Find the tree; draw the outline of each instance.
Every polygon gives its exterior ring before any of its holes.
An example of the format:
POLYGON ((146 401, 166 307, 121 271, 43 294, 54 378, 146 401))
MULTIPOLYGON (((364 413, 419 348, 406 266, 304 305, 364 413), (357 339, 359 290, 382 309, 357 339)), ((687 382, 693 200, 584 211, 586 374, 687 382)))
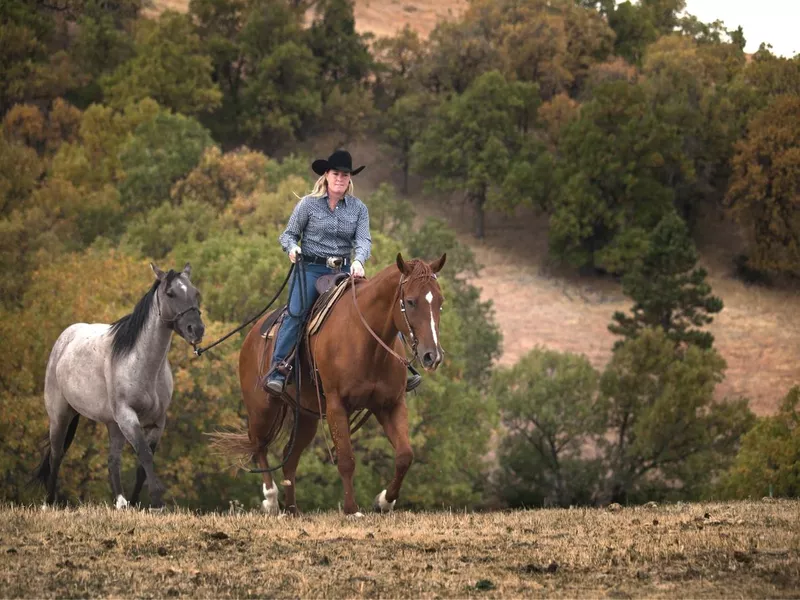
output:
MULTIPOLYGON (((484 234, 484 210, 493 185, 502 182, 514 160, 516 152, 524 146, 524 133, 535 118, 537 93, 534 85, 521 82, 507 82, 499 72, 494 71, 480 76, 462 96, 458 96, 440 106, 431 123, 414 147, 413 152, 417 169, 429 175, 432 187, 447 190, 465 190, 468 201, 472 202, 476 210, 475 233, 480 239, 484 234)), ((525 200, 524 194, 518 200, 525 200)))
POLYGON ((0 116, 4 115, 15 103, 48 101, 61 95, 75 83, 74 66, 66 52, 57 48, 55 19, 37 10, 31 3, 19 0, 6 0, 0 4, 0 85, 0 116))
POLYGON ((739 223, 747 238, 749 255, 748 262, 755 269, 795 275, 800 274, 800 151, 797 143, 800 138, 800 98, 796 95, 782 95, 774 98, 767 108, 755 115, 749 124, 747 137, 737 143, 733 164, 733 172, 726 198, 732 216, 739 223))
POLYGON ((315 7, 316 17, 307 32, 308 44, 317 62, 320 75, 325 84, 321 86, 323 102, 326 102, 335 84, 344 93, 348 93, 363 83, 372 69, 373 59, 368 49, 365 36, 357 33, 355 29, 354 4, 353 0, 318 0, 315 7))
POLYGON ((784 398, 777 415, 759 418, 753 428, 743 436, 741 446, 733 464, 721 479, 717 487, 717 491, 727 497, 738 498, 769 496, 786 497, 800 497, 800 402, 800 387, 794 386, 784 398))
POLYGON ((599 490, 600 474, 600 460, 588 457, 588 447, 595 446, 605 430, 605 412, 598 404, 598 373, 593 369, 586 357, 536 348, 524 356, 512 368, 499 370, 493 377, 492 386, 505 430, 499 452, 501 496, 513 506, 540 506, 544 503, 562 506, 593 503, 599 490))
MULTIPOLYGON (((642 256, 622 278, 622 291, 635 301, 630 317, 621 312, 614 312, 613 322, 609 327, 610 331, 628 340, 636 338, 645 329, 660 328, 675 345, 691 344, 703 349, 710 349, 714 339, 711 333, 692 328, 710 324, 713 319, 710 315, 722 312, 723 300, 711 295, 711 287, 706 281, 707 272, 702 268, 697 268, 698 254, 683 221, 673 213, 664 217, 652 233, 642 256)), ((617 347, 625 342, 619 340, 617 347)))
POLYGON ((653 113, 642 87, 622 81, 615 81, 598 86, 591 101, 583 105, 579 116, 564 128, 558 146, 558 161, 555 168, 550 221, 550 249, 553 255, 577 267, 588 266, 599 267, 611 272, 622 273, 631 265, 642 249, 648 232, 665 215, 673 211, 674 193, 669 185, 669 176, 675 164, 681 164, 680 141, 673 129, 660 122, 653 113))
POLYGON ((170 198, 170 189, 176 181, 187 174, 198 164, 205 149, 213 144, 210 133, 193 118, 162 111, 152 119, 139 125, 120 151, 120 158, 125 177, 118 186, 122 205, 128 215, 146 211, 159 205, 170 198))
POLYGON ((420 138, 428 122, 427 116, 433 105, 434 99, 430 96, 421 93, 404 95, 397 100, 385 114, 381 128, 387 150, 398 157, 401 170, 403 174, 402 193, 407 195, 409 191, 409 174, 411 167, 414 145, 420 138))
POLYGON ((102 80, 105 98, 113 107, 121 109, 131 102, 150 97, 163 106, 188 115, 194 115, 210 111, 220 105, 221 92, 211 79, 212 69, 211 58, 204 53, 202 43, 187 15, 166 11, 159 17, 158 21, 142 20, 137 22, 135 44, 136 56, 118 67, 113 73, 102 80))
POLYGON ((425 46, 416 31, 407 24, 395 37, 386 37, 376 40, 372 47, 375 63, 375 82, 374 86, 376 101, 376 106, 383 109, 391 106, 401 98, 407 94, 420 91, 421 81, 421 69, 425 54, 425 46))
POLYGON ((677 495, 686 498, 697 497, 734 456, 739 439, 751 426, 753 417, 745 400, 717 402, 713 399, 715 386, 722 380, 725 362, 714 349, 705 350, 693 345, 680 349, 659 329, 646 329, 636 338, 626 342, 616 350, 601 378, 601 396, 607 407, 609 433, 601 445, 609 475, 605 483, 605 500, 623 503, 677 495))

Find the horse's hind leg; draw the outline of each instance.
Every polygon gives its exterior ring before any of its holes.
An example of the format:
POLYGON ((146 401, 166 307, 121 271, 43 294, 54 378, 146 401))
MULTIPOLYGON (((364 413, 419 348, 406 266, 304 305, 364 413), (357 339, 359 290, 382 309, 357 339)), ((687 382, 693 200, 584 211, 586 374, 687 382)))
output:
POLYGON ((336 449, 337 465, 344 488, 344 501, 343 510, 346 515, 356 514, 361 517, 355 499, 353 480, 356 464, 350 436, 350 425, 348 415, 340 397, 330 392, 327 397, 327 415, 330 432, 336 449))
POLYGON ((120 470, 121 468, 121 456, 126 441, 125 437, 119 427, 116 423, 111 423, 107 425, 109 437, 109 455, 108 462, 109 480, 116 508, 121 509, 125 508, 129 505, 124 496, 120 470))
POLYGON ((264 497, 262 504, 262 510, 269 515, 277 515, 280 510, 278 498, 278 489, 275 483, 271 472, 265 470, 270 468, 267 453, 269 446, 279 431, 283 420, 285 408, 280 403, 267 400, 258 410, 251 412, 249 416, 248 435, 254 451, 253 458, 258 468, 262 470, 263 485, 262 489, 264 497))
POLYGON ((300 414, 294 443, 289 441, 285 447, 283 455, 286 462, 283 467, 285 494, 285 511, 295 515, 300 514, 296 503, 295 486, 296 467, 303 452, 314 438, 317 428, 317 418, 300 414))
MULTIPOLYGON (((131 497, 131 504, 137 504, 144 483, 146 479, 146 472, 142 464, 139 464, 136 474, 136 479, 133 491, 131 497)), ((164 425, 148 429, 145 433, 151 451, 154 455, 164 429, 164 425)))
POLYGON ((49 471, 46 484, 47 494, 47 503, 55 505, 57 494, 57 482, 58 472, 66 451, 71 444, 79 421, 79 416, 66 402, 60 414, 51 416, 49 435, 49 471))

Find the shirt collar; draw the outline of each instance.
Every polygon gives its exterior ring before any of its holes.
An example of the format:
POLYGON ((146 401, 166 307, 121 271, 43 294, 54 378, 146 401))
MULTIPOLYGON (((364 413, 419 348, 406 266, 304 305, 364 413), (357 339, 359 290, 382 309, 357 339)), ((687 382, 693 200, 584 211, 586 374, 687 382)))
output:
MULTIPOLYGON (((347 203, 350 196, 346 193, 342 198, 341 201, 345 207, 346 208, 347 207, 347 203)), ((326 192, 322 197, 325 201, 327 205, 327 203, 329 199, 329 194, 326 192)))

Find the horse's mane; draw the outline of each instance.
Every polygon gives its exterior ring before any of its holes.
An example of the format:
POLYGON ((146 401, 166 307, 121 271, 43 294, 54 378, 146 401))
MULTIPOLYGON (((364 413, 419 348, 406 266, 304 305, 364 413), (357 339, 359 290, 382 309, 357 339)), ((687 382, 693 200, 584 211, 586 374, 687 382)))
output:
MULTIPOLYGON (((112 360, 116 360, 129 354, 135 345, 141 332, 144 328, 147 317, 151 309, 156 291, 162 281, 156 280, 150 288, 134 307, 133 312, 112 323, 109 333, 113 336, 112 349, 112 360)), ((166 286, 179 274, 171 269, 166 276, 166 286)))
POLYGON ((404 262, 409 269, 409 273, 406 277, 406 281, 409 282, 421 279, 426 279, 431 277, 436 278, 436 276, 427 262, 421 259, 412 259, 404 262))

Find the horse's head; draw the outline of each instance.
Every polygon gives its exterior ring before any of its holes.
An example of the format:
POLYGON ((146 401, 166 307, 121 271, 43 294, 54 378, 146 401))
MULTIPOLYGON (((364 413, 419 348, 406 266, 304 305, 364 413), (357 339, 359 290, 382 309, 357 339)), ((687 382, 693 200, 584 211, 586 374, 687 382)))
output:
POLYGON ((397 255, 397 266, 401 273, 398 328, 411 343, 416 356, 426 370, 435 370, 442 361, 444 353, 439 342, 439 327, 440 313, 444 299, 436 276, 446 262, 446 253, 431 264, 421 260, 404 261, 401 254, 397 255))
POLYGON ((188 262, 180 273, 173 271, 165 273, 154 264, 149 263, 156 277, 160 282, 156 290, 156 301, 162 321, 170 327, 195 348, 202 340, 205 329, 199 306, 201 297, 200 293, 190 280, 191 267, 188 262))

